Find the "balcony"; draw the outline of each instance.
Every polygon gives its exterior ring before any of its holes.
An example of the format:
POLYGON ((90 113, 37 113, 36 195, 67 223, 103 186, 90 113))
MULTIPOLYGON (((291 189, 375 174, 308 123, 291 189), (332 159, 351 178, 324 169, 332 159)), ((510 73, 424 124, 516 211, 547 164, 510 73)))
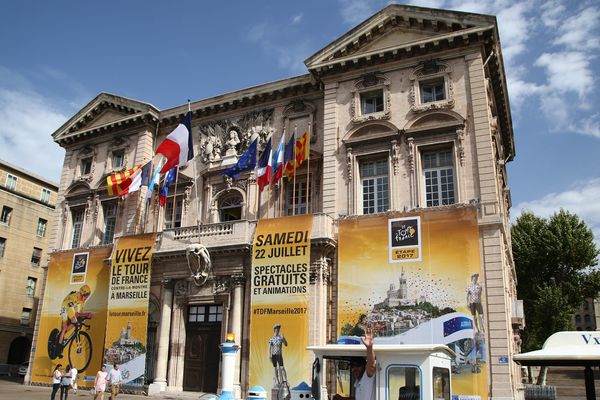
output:
MULTIPOLYGON (((159 236, 156 248, 156 253, 162 253, 184 251, 187 245, 200 242, 209 248, 214 247, 222 247, 251 246, 256 226, 256 221, 239 220, 221 223, 206 224, 169 229, 165 229, 159 236)), ((311 236, 312 241, 319 240, 334 240, 337 235, 337 226, 333 218, 325 214, 314 214, 311 236)))

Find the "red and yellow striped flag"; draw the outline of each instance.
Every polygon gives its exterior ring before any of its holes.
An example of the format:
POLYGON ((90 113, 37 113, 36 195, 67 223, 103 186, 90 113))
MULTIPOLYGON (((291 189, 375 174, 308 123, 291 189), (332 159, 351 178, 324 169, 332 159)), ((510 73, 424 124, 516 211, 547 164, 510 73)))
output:
POLYGON ((131 169, 117 173, 111 175, 107 177, 108 193, 110 195, 115 195, 119 197, 125 196, 129 192, 129 188, 133 180, 133 175, 143 167, 140 164, 131 169))
POLYGON ((295 154, 296 168, 298 168, 302 165, 303 161, 308 160, 309 156, 309 148, 310 144, 308 136, 308 130, 306 130, 304 134, 296 141, 295 146, 295 154))

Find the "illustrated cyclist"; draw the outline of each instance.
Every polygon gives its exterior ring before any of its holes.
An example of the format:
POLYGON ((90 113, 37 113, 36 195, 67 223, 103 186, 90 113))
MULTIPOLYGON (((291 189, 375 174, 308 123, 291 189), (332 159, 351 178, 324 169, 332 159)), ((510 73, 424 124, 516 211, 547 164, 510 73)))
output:
POLYGON ((59 346, 61 353, 58 357, 62 357, 62 346, 64 337, 67 331, 77 323, 79 318, 90 319, 94 316, 92 312, 84 312, 83 307, 92 292, 88 285, 84 285, 77 291, 71 291, 63 300, 60 314, 62 319, 62 328, 58 338, 59 346))

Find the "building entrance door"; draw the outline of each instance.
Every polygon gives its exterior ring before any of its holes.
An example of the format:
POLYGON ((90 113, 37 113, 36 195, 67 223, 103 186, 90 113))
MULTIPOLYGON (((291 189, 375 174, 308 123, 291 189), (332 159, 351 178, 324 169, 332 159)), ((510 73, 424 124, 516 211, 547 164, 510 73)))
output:
POLYGON ((222 305, 191 305, 188 310, 184 375, 183 388, 189 391, 199 391, 207 393, 216 393, 219 379, 219 364, 220 356, 219 345, 221 341, 221 326, 223 309, 222 305))

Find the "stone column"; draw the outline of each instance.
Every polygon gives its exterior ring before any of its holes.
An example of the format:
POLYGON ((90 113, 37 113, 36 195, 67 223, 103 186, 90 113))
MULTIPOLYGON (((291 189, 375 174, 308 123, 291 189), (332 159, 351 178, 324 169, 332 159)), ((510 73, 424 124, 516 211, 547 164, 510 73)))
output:
POLYGON ((173 289, 172 284, 169 280, 165 280, 162 285, 161 300, 162 307, 161 312, 161 316, 159 328, 159 339, 157 356, 156 373, 154 383, 150 384, 148 390, 148 395, 152 395, 166 390, 167 384, 167 371, 171 323, 173 298, 173 289))
MULTIPOLYGON (((234 334, 236 339, 236 343, 241 344, 242 339, 243 311, 243 290, 245 283, 245 276, 242 274, 234 274, 231 279, 232 295, 232 308, 230 322, 230 332, 234 334)), ((239 350, 236 354, 235 370, 234 375, 234 395, 236 399, 242 398, 241 394, 240 375, 241 370, 240 366, 241 362, 241 353, 239 350)))
POLYGON ((170 361, 168 366, 167 391, 179 392, 183 390, 184 364, 185 358, 186 334, 186 321, 185 314, 188 292, 188 281, 177 281, 175 284, 175 296, 173 304, 173 308, 171 324, 170 347, 170 361))

